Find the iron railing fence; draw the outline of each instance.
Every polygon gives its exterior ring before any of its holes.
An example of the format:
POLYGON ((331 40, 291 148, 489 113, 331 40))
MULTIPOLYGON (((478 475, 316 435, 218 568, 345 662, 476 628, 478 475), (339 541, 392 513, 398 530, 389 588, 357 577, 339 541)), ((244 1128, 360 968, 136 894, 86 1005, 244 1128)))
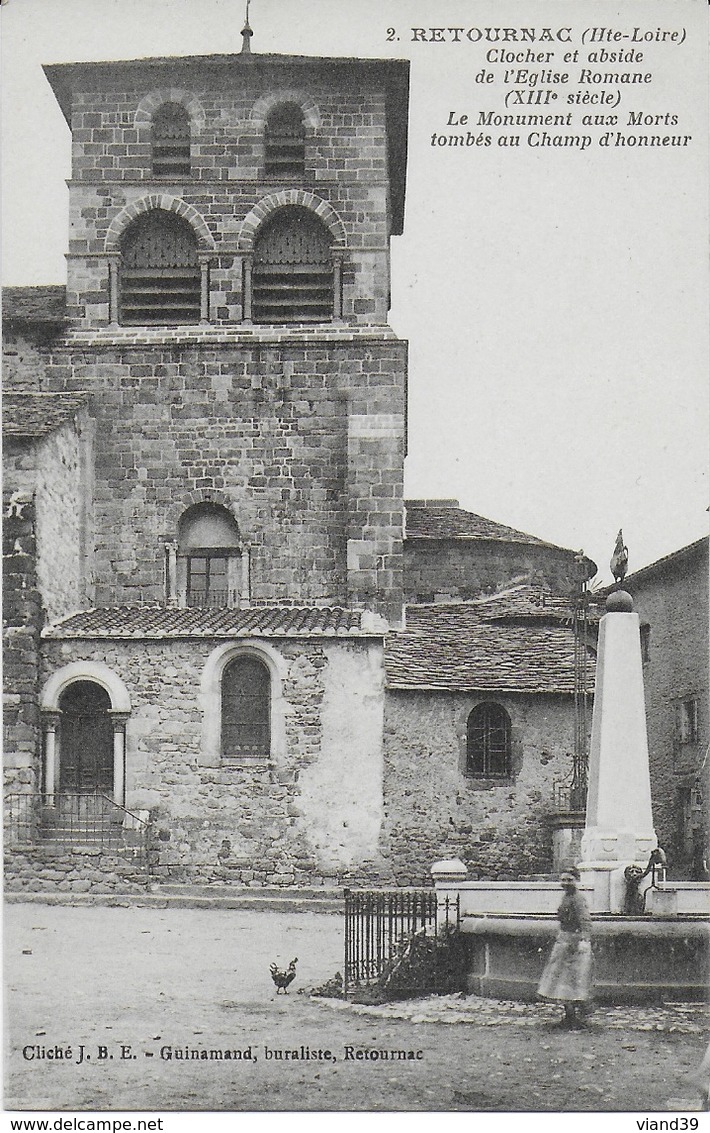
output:
POLYGON ((4 796, 4 840, 7 848, 30 845, 38 841, 41 819, 39 800, 36 795, 28 794, 11 793, 4 796))
POLYGON ((556 813, 585 813, 588 790, 588 763, 586 754, 575 754, 572 758, 572 768, 564 780, 558 780, 553 783, 553 808, 556 813))
MULTIPOLYGON (((400 889, 375 891, 345 889, 345 944, 344 989, 346 994, 355 988, 381 980, 392 968, 408 942, 418 935, 428 937, 434 944, 441 935, 460 928, 459 898, 439 898, 435 890, 400 889)), ((410 990, 440 991, 440 976, 435 963, 407 974, 410 990)))
POLYGON ((102 794, 57 793, 50 804, 33 795, 10 794, 5 797, 5 840, 8 847, 36 845, 54 845, 58 847, 71 847, 87 845, 105 850, 121 850, 142 861, 146 857, 148 822, 115 802, 109 796, 102 794))

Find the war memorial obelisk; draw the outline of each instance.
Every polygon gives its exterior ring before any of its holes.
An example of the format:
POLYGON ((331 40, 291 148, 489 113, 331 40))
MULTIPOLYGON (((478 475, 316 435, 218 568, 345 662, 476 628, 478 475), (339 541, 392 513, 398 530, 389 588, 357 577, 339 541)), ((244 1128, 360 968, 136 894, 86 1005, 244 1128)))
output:
MULTIPOLYGON (((606 611, 600 623, 590 754, 589 783, 584 832, 581 845, 583 881, 594 886, 592 912, 621 912, 624 899, 624 868, 632 863, 645 867, 651 853, 658 844, 653 822, 639 621, 631 595, 622 589, 614 589, 607 598, 606 611)), ((626 553, 620 531, 612 564, 618 584, 622 583, 625 572, 626 553)))

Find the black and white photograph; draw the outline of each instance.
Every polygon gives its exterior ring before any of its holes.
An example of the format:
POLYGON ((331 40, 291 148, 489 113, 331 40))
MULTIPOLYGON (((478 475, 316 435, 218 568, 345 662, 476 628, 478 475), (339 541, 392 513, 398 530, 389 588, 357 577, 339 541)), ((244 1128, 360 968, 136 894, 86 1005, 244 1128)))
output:
POLYGON ((391 1119, 402 1129, 432 1113, 498 1130, 507 1122, 578 1121, 581 1128, 702 1131, 710 1103, 710 833, 708 627, 708 6, 694 0, 2 0, 3 849, 4 1129, 227 1130, 237 1116, 391 1119))

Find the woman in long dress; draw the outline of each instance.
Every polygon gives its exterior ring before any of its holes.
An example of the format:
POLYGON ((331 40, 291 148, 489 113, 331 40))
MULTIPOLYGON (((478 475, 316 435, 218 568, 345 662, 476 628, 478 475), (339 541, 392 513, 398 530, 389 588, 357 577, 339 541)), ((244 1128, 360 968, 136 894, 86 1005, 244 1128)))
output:
POLYGON ((565 893, 557 912, 560 929, 538 987, 538 994, 543 998, 563 1003, 564 1007, 563 1025, 574 1027, 583 1026, 586 1006, 591 994, 591 917, 585 900, 576 889, 581 876, 575 866, 560 873, 560 884, 565 893))

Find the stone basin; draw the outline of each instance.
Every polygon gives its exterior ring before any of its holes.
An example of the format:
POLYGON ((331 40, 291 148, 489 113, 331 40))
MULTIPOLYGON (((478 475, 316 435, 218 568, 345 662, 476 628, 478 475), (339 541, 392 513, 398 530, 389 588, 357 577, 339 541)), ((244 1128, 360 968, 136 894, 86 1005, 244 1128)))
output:
MULTIPOLYGON (((707 1000, 710 983, 708 976, 709 942, 708 921, 703 917, 633 917, 605 914, 594 916, 592 929, 594 999, 606 1003, 648 1003, 666 1001, 707 1000)), ((534 999, 540 976, 558 930, 555 914, 532 915, 482 914, 463 914, 461 927, 467 941, 468 961, 467 989, 474 994, 525 1001, 534 999)))

